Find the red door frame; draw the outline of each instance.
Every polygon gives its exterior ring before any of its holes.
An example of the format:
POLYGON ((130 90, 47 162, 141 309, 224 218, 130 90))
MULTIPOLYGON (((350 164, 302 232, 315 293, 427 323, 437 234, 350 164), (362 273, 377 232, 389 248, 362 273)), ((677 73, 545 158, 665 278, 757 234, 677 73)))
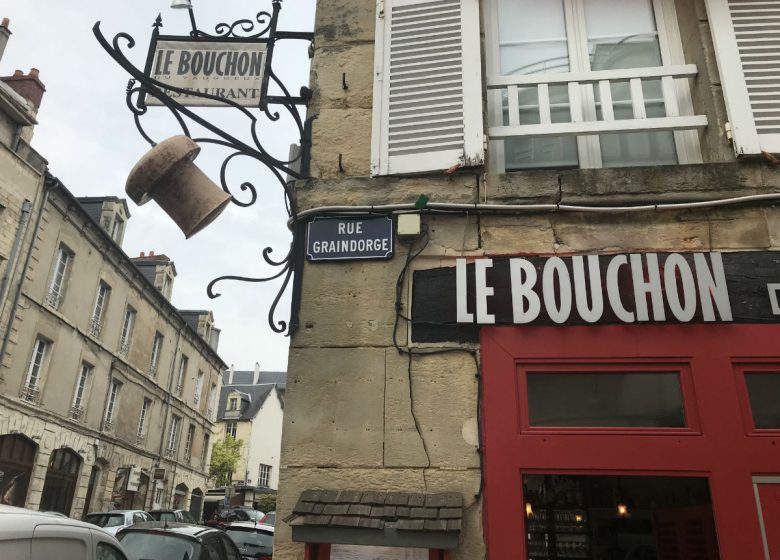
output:
POLYGON ((550 327, 496 327, 482 328, 484 464, 486 485, 484 523, 489 559, 526 558, 522 485, 522 473, 623 474, 666 476, 700 476, 708 478, 722 559, 763 560, 764 555, 752 480, 754 475, 780 472, 780 435, 749 433, 744 424, 744 385, 737 382, 745 363, 780 364, 780 325, 705 324, 701 325, 634 325, 550 327), (652 430, 528 429, 524 411, 521 365, 535 360, 558 364, 569 363, 574 372, 576 363, 599 364, 675 363, 690 368, 690 387, 682 374, 686 415, 692 414, 688 429, 652 430))

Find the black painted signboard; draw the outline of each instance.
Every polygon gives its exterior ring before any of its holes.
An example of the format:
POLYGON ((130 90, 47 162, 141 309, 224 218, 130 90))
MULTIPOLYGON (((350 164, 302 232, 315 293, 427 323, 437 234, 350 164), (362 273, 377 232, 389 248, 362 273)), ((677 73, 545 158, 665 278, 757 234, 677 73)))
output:
POLYGON ((354 218, 350 217, 318 217, 311 220, 307 228, 307 247, 306 256, 309 261, 327 261, 373 259, 384 260, 392 258, 394 249, 393 220, 388 216, 354 218))
POLYGON ((561 325, 718 322, 759 323, 780 322, 780 252, 757 251, 725 253, 646 253, 609 255, 531 256, 499 258, 456 259, 453 267, 415 271, 412 301, 412 339, 417 342, 477 341, 481 325, 561 325))

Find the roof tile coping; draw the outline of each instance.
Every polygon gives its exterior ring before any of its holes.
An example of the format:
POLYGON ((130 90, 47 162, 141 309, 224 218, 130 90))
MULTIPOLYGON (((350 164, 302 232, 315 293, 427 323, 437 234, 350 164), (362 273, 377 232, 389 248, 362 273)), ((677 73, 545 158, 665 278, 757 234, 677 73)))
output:
POLYGON ((431 531, 460 531, 463 512, 463 497, 461 493, 452 492, 433 494, 376 491, 346 490, 306 489, 300 496, 291 517, 295 525, 307 525, 341 527, 351 527, 380 530, 390 527, 400 530, 431 531))

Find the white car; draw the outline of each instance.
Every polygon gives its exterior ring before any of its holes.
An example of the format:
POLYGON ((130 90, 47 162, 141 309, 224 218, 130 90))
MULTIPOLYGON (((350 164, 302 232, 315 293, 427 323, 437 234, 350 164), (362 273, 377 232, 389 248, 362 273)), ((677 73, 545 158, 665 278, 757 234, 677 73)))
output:
POLYGON ((226 534, 232 539, 239 549, 244 560, 270 560, 272 557, 274 533, 274 526, 267 524, 250 521, 238 521, 227 524, 223 529, 226 534))
POLYGON ((58 515, 9 506, 0 505, 0 559, 17 560, 97 560, 127 560, 116 539, 90 524, 58 515))
POLYGON ((114 510, 106 512, 95 512, 87 514, 85 521, 101 528, 108 533, 115 536, 120 529, 142 522, 155 521, 148 513, 141 510, 114 510))

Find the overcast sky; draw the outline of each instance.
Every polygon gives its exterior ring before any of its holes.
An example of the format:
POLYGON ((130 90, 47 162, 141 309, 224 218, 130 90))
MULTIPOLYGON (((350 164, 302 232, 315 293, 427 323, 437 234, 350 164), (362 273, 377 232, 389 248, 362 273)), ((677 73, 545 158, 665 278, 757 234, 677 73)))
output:
MULTIPOLYGON (((46 88, 32 145, 49 161, 50 170, 75 196, 125 196, 124 187, 128 172, 150 146, 142 139, 124 102, 128 74, 101 49, 90 28, 100 19, 103 34, 110 39, 118 32, 127 32, 138 41, 134 49, 123 49, 139 68, 143 68, 153 21, 159 12, 163 17, 163 34, 188 34, 189 20, 186 10, 170 10, 170 0, 156 0, 55 2, 51 0, 10 0, 3 2, 0 17, 9 17, 12 35, 0 65, 0 75, 10 75, 16 69, 38 68, 46 88)), ((129 256, 137 256, 142 251, 168 255, 175 263, 178 275, 174 283, 173 302, 180 309, 211 309, 214 313, 216 326, 222 330, 219 352, 223 360, 239 369, 251 369, 257 361, 264 370, 286 370, 288 339, 269 330, 266 316, 279 285, 224 282, 216 286, 222 297, 210 301, 205 292, 210 279, 227 274, 261 277, 272 271, 262 260, 261 251, 270 245, 278 258, 287 253, 290 240, 281 188, 276 180, 258 164, 249 164, 238 157, 227 175, 231 185, 249 181, 258 188, 258 202, 249 208, 232 205, 210 226, 188 241, 163 211, 153 203, 138 207, 128 199, 131 216, 123 246, 129 256)), ((271 0, 193 0, 198 28, 211 33, 217 23, 252 17, 260 10, 271 10, 271 0)), ((293 94, 303 85, 308 85, 308 43, 301 41, 282 41, 275 54, 274 69, 293 94)), ((298 143, 297 130, 287 121, 273 124, 261 119, 260 135, 264 147, 276 157, 286 157, 291 143, 298 143)), ((312 30, 315 0, 286 0, 282 6, 279 30, 312 30)), ((181 132, 165 108, 151 108, 143 121, 157 142, 181 132)), ((244 130, 245 121, 232 109, 206 109, 205 115, 232 131, 244 130)), ((197 163, 217 182, 224 153, 205 145, 197 163)), ((280 306, 279 318, 288 319, 289 297, 280 306)), ((236 187, 234 194, 241 200, 241 191, 236 187)))

